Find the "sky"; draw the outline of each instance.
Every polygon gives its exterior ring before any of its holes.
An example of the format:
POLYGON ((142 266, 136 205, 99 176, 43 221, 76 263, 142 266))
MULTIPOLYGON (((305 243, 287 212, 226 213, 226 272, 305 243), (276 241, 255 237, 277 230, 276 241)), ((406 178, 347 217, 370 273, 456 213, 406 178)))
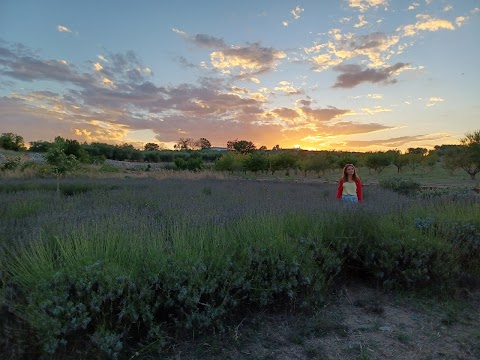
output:
POLYGON ((26 143, 39 140, 52 141, 57 136, 89 143, 132 144, 140 149, 150 141, 170 149, 181 138, 207 138, 213 146, 224 147, 231 140, 250 140, 257 146, 306 149, 310 150, 381 151, 458 143, 465 133, 480 129, 480 0, 304 0, 218 0, 136 1, 114 0, 0 0, 0 133, 11 132, 23 136, 26 143))

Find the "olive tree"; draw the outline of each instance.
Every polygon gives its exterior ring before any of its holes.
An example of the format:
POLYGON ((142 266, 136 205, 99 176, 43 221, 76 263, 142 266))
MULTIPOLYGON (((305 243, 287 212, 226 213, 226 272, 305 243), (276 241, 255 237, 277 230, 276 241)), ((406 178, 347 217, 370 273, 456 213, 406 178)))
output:
POLYGON ((457 167, 461 168, 470 175, 471 179, 475 179, 476 174, 480 172, 480 130, 466 133, 464 138, 460 139, 461 146, 451 149, 445 154, 446 158, 446 162, 450 164, 450 166, 456 165, 457 167))
POLYGON ((52 173, 56 174, 57 180, 57 192, 60 193, 60 178, 65 176, 66 174, 75 170, 78 168, 79 162, 73 153, 69 155, 65 154, 64 150, 58 147, 52 147, 47 153, 45 158, 48 164, 50 165, 52 173))

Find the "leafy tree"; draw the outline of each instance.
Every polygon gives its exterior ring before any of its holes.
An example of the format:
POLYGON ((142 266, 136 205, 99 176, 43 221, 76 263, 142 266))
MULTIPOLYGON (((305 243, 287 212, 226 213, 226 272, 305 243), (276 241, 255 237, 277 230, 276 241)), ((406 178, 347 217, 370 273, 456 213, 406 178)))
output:
POLYGON ((158 151, 145 151, 144 154, 144 160, 148 162, 152 162, 156 163, 160 162, 160 152, 158 151))
POLYGON ((160 150, 160 146, 158 144, 149 142, 150 143, 145 144, 144 146, 144 150, 147 151, 158 151, 160 150))
POLYGON ((356 168, 359 161, 353 154, 347 153, 348 154, 344 154, 339 160, 338 158, 337 165, 341 168, 345 168, 343 167, 347 164, 353 164, 356 168))
POLYGON ((402 154, 398 151, 393 154, 392 155, 392 162, 397 168, 397 173, 400 173, 402 168, 408 165, 409 161, 408 156, 408 154, 402 154))
POLYGON ((196 157, 192 157, 187 160, 185 160, 182 158, 175 158, 174 162, 178 169, 185 170, 196 171, 194 172, 201 170, 203 166, 203 164, 201 158, 196 157))
POLYGON ((267 147, 265 145, 261 145, 263 146, 260 146, 258 150, 263 151, 267 150, 267 147))
POLYGON ((25 146, 23 137, 19 135, 12 133, 2 133, 0 136, 0 147, 1 147, 6 150, 11 150, 16 151, 25 150, 25 146))
POLYGON ((430 171, 433 171, 433 169, 435 165, 439 160, 439 156, 434 152, 429 152, 429 154, 423 158, 423 163, 428 167, 430 171))
POLYGON ((141 151, 137 149, 132 145, 127 143, 123 143, 125 144, 115 146, 113 157, 116 160, 124 161, 127 160, 141 160, 143 159, 143 155, 141 151))
POLYGON ((428 153, 428 149, 424 148, 417 147, 419 148, 408 148, 407 150, 407 154, 415 154, 419 155, 424 156, 428 153))
POLYGON ((268 167, 268 161, 265 155, 255 152, 254 153, 250 153, 246 156, 244 160, 244 164, 245 170, 247 170, 255 173, 259 171, 266 171, 268 167))
POLYGON ((209 149, 210 149, 212 145, 208 139, 201 137, 196 143, 196 147, 202 150, 209 149))
POLYGON ((14 157, 7 157, 2 165, 0 162, 0 168, 2 171, 9 170, 15 170, 20 166, 21 162, 21 158, 18 156, 14 157))
POLYGON ((47 152, 51 147, 52 145, 53 144, 47 141, 38 140, 40 141, 36 141, 30 142, 30 146, 29 151, 32 152, 47 152))
POLYGON ((192 138, 180 138, 174 146, 174 149, 177 150, 191 150, 195 148, 196 147, 196 143, 194 139, 192 138))
POLYGON ((78 168, 79 163, 75 156, 71 154, 67 156, 62 148, 57 147, 53 147, 49 149, 46 155, 46 161, 51 167, 52 172, 57 175, 57 191, 59 194, 60 188, 60 178, 66 175, 66 174, 75 170, 78 168))
POLYGON ((273 175, 275 171, 280 170, 285 170, 288 177, 290 170, 298 168, 298 159, 295 153, 289 152, 281 152, 270 156, 269 160, 269 169, 273 175))
POLYGON ((254 151, 256 148, 253 142, 245 140, 241 140, 235 139, 237 140, 229 141, 227 143, 227 149, 229 150, 236 151, 243 154, 249 153, 254 151))
POLYGON ((423 155, 414 152, 412 153, 408 153, 405 155, 407 159, 408 162, 407 163, 408 167, 414 172, 415 172, 417 168, 421 166, 423 161, 423 155))
POLYGON ((391 158, 388 153, 380 152, 376 152, 378 153, 373 153, 368 155, 365 161, 365 165, 369 170, 369 172, 372 168, 374 170, 379 174, 388 166, 391 164, 391 158))
POLYGON ((226 153, 220 158, 215 162, 215 170, 220 171, 228 171, 232 172, 234 168, 234 161, 235 161, 234 157, 232 153, 226 153))
POLYGON ((470 175, 471 179, 475 179, 476 174, 480 172, 480 130, 477 131, 466 133, 464 138, 460 139, 461 146, 450 150, 445 154, 446 162, 452 166, 456 165, 457 167, 461 168, 470 175))
POLYGON ((98 158, 113 159, 116 147, 115 145, 103 143, 95 142, 94 142, 89 145, 83 145, 83 149, 93 158, 98 158))
POLYGON ((66 139, 66 140, 58 146, 62 146, 63 149, 66 155, 74 155, 80 162, 85 163, 90 162, 90 158, 87 152, 80 143, 76 140, 66 139))
POLYGON ((222 155, 222 157, 216 161, 215 165, 215 169, 221 171, 228 171, 232 172, 237 171, 244 171, 245 155, 239 153, 233 152, 227 152, 222 155))
POLYGON ((330 169, 330 162, 327 156, 322 154, 316 154, 312 156, 305 159, 301 162, 301 167, 304 172, 305 177, 308 171, 312 171, 316 173, 318 177, 321 171, 324 175, 326 170, 330 169))

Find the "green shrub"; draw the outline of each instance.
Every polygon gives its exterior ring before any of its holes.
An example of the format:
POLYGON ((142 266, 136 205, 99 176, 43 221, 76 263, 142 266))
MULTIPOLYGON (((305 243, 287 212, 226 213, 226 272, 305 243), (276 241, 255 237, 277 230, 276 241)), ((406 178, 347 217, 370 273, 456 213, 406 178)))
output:
POLYGON ((409 179, 405 179, 397 177, 391 177, 393 178, 381 179, 379 183, 381 187, 391 190, 400 194, 410 196, 417 195, 420 189, 420 184, 414 181, 409 179))
POLYGON ((5 161, 1 166, 1 169, 5 171, 6 170, 11 170, 11 171, 15 170, 20 166, 21 162, 21 158, 19 157, 7 157, 5 161))
POLYGON ((100 167, 99 171, 105 173, 119 173, 120 171, 120 169, 112 164, 106 163, 105 163, 100 167))

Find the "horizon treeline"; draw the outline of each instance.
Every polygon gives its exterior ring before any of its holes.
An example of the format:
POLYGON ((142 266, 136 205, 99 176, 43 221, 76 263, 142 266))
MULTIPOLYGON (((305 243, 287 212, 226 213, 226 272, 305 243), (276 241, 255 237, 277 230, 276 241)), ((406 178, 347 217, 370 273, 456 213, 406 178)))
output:
MULTIPOLYGON (((316 151, 297 149, 283 149, 277 144, 269 151, 264 145, 257 149, 253 142, 246 140, 229 140, 225 149, 212 149, 210 141, 204 137, 197 140, 190 138, 180 138, 174 150, 164 149, 154 143, 147 143, 142 151, 127 143, 116 145, 98 142, 87 143, 58 136, 51 142, 41 140, 30 142, 29 152, 48 153, 54 149, 83 163, 100 163, 107 160, 160 163, 175 163, 175 169, 184 170, 201 170, 204 166, 203 162, 215 163, 215 170, 230 171, 274 172, 281 169, 288 171, 293 170, 321 172, 351 163, 357 166, 364 166, 379 173, 389 165, 395 165, 399 174, 403 167, 408 167, 413 171, 422 166, 433 167, 438 161, 442 160, 446 169, 450 171, 460 168, 467 172, 473 180, 480 169, 480 130, 465 134, 458 145, 436 145, 433 150, 421 147, 409 148, 404 152, 397 149, 384 151, 368 152, 329 150, 320 150, 316 151)), ((16 151, 27 151, 22 136, 11 133, 2 133, 0 137, 0 148, 16 151)))

